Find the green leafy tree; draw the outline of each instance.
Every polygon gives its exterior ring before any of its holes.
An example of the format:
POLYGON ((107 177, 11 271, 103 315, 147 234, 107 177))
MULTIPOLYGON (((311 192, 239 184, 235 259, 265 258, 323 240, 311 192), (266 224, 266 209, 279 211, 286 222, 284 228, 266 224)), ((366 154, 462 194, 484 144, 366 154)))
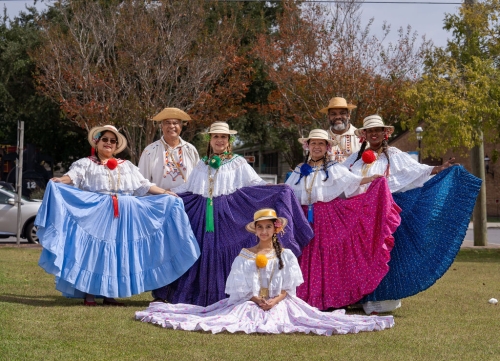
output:
POLYGON ((478 145, 484 140, 492 142, 498 141, 500 127, 499 123, 500 113, 500 28, 498 22, 500 11, 500 4, 498 0, 487 0, 473 4, 464 4, 460 9, 458 14, 448 14, 445 19, 445 28, 452 33, 452 38, 444 49, 438 47, 427 57, 425 73, 420 81, 406 91, 407 106, 415 108, 415 115, 403 124, 408 128, 413 128, 424 120, 426 132, 424 154, 439 157, 451 148, 455 151, 464 151, 478 145))

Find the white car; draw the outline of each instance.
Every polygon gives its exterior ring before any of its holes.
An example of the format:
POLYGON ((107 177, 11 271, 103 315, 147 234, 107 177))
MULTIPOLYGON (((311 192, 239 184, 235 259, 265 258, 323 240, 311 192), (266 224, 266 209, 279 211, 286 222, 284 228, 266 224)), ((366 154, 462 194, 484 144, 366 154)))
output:
MULTIPOLYGON (((5 187, 0 185, 0 238, 7 238, 12 236, 17 237, 17 217, 18 209, 15 200, 17 195, 5 187)), ((25 197, 22 197, 21 210, 21 237, 27 239, 29 243, 38 243, 38 238, 36 234, 37 228, 34 224, 34 221, 38 211, 42 203, 40 200, 31 200, 25 197)))

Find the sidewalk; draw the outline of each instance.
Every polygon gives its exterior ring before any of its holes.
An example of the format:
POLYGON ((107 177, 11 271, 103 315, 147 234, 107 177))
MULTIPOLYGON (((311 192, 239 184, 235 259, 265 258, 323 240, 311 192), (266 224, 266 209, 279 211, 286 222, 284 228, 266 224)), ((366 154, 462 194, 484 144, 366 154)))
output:
MULTIPOLYGON (((488 222, 487 224, 487 228, 500 228, 500 222, 488 222)), ((471 222, 470 221, 468 229, 473 229, 473 223, 471 222)))
MULTIPOLYGON (((500 244, 496 243, 488 242, 488 246, 474 246, 474 240, 464 239, 461 248, 472 249, 500 249, 500 244)), ((500 229, 500 222, 488 222, 487 224, 487 228, 492 229, 500 229)), ((469 225, 468 229, 471 230, 473 229, 473 225, 472 221, 469 225)))

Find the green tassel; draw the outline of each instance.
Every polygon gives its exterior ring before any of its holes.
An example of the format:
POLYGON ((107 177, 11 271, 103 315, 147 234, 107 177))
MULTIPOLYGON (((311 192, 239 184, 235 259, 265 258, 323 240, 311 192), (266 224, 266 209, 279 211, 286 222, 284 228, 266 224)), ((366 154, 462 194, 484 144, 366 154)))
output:
POLYGON ((214 226, 213 207, 213 203, 212 199, 208 198, 207 197, 206 210, 206 232, 214 232, 214 226))

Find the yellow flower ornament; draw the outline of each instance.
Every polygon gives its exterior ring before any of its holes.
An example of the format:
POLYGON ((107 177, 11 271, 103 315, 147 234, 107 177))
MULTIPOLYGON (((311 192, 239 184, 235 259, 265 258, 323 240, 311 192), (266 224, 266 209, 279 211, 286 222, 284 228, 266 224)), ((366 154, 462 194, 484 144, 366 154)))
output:
POLYGON ((256 265, 257 267, 262 268, 263 268, 267 266, 268 260, 266 256, 262 254, 258 254, 255 259, 256 265))

